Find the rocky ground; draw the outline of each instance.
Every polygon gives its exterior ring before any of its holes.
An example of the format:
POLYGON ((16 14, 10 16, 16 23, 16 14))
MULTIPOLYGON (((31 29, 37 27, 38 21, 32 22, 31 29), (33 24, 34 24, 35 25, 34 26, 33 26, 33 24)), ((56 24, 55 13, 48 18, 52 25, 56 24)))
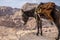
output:
MULTIPOLYGON (((2 26, 0 26, 0 40, 38 40, 36 39, 41 40, 48 40, 46 39, 52 40, 48 38, 47 38, 40 36, 36 36, 35 33, 36 35, 36 30, 26 30, 24 31, 19 29, 13 28, 9 28, 2 26)), ((51 39, 53 40, 54 40, 56 39, 51 39)))
POLYGON ((57 37, 58 34, 58 31, 55 25, 52 25, 49 23, 49 21, 46 21, 47 20, 41 19, 44 20, 43 22, 43 28, 42 28, 42 31, 43 31, 43 36, 40 35, 39 36, 36 36, 36 32, 37 32, 36 27, 35 27, 36 25, 35 25, 36 23, 32 21, 32 20, 34 20, 34 18, 32 18, 31 20, 29 20, 29 22, 28 21, 25 27, 23 27, 21 28, 21 27, 16 28, 16 27, 5 27, 5 26, 0 26, 0 40, 55 40, 56 37, 57 37), (31 24, 31 23, 34 23, 34 25, 31 24), (48 24, 48 25, 47 25, 48 24), (35 26, 34 26, 35 25, 35 26), (33 26, 33 27, 32 27, 33 26))

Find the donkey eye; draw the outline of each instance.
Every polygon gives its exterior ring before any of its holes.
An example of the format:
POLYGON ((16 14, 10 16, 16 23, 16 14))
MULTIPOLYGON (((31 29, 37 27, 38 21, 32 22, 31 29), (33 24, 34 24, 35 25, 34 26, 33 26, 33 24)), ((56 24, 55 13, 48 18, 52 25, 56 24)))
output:
POLYGON ((40 8, 42 8, 41 6, 40 8))
POLYGON ((51 7, 50 9, 52 9, 51 7))
POLYGON ((46 9, 49 10, 53 8, 48 8, 50 9, 46 9))
POLYGON ((44 7, 43 9, 45 9, 44 7))

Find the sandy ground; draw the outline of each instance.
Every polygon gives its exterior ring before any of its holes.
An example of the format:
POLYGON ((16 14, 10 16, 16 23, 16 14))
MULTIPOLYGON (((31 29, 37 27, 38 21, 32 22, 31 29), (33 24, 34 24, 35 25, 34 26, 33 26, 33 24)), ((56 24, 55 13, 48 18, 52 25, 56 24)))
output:
POLYGON ((36 30, 22 30, 14 28, 4 27, 6 26, 0 26, 0 40, 55 40, 55 38, 43 36, 39 35, 40 36, 36 36, 36 30))
POLYGON ((36 30, 34 30, 28 31, 30 30, 26 31, 22 31, 21 29, 21 31, 20 35, 21 33, 20 40, 56 40, 53 38, 46 37, 39 35, 38 37, 36 34, 36 30))

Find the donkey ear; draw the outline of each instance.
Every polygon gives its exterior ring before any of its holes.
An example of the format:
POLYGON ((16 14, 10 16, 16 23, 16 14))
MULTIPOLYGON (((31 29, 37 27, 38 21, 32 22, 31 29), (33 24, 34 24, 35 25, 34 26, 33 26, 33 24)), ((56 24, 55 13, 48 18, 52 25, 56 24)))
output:
POLYGON ((41 2, 40 5, 41 5, 45 4, 41 2))
POLYGON ((39 7, 42 6, 44 3, 41 2, 37 7, 37 8, 41 8, 39 7))

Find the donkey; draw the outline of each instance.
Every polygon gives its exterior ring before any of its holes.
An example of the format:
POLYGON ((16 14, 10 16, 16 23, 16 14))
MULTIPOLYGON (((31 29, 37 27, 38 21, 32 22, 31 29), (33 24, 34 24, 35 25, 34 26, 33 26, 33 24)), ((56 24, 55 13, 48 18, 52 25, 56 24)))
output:
POLYGON ((50 14, 52 13, 55 8, 55 3, 50 2, 46 3, 40 3, 36 9, 35 10, 35 14, 38 15, 39 15, 38 18, 37 22, 38 20, 37 24, 38 22, 38 27, 37 36, 39 33, 39 27, 41 31, 41 36, 42 34, 42 20, 40 19, 41 17, 46 19, 50 20, 50 21, 53 26, 52 20, 53 22, 53 19, 50 14), (40 23, 40 27, 39 25, 40 23))
MULTIPOLYGON (((59 40, 60 32, 60 20, 59 16, 60 18, 60 13, 56 10, 56 6, 55 3, 51 2, 47 2, 49 3, 43 3, 39 4, 39 6, 37 8, 36 13, 38 13, 41 17, 41 15, 46 17, 46 19, 50 20, 51 24, 53 25, 52 21, 54 21, 54 22, 56 25, 58 29, 59 33, 58 34, 58 38, 55 40, 59 40)), ((43 18, 44 18, 44 17, 43 16, 43 18)))

